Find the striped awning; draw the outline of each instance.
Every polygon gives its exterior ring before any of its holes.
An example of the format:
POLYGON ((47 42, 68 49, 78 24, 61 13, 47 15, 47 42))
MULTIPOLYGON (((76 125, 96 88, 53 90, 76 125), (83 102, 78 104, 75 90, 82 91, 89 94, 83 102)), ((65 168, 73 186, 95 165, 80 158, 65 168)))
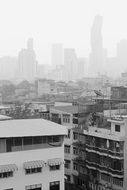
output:
POLYGON ((42 160, 38 160, 34 161, 29 161, 24 163, 24 167, 25 169, 38 168, 43 167, 45 164, 46 163, 42 160))
POLYGON ((60 158, 56 158, 52 159, 49 159, 48 161, 48 165, 52 166, 57 165, 61 165, 63 162, 64 161, 60 158))
POLYGON ((11 172, 18 170, 18 167, 14 164, 10 164, 6 165, 0 165, 0 173, 9 172, 10 172, 13 171, 11 172))

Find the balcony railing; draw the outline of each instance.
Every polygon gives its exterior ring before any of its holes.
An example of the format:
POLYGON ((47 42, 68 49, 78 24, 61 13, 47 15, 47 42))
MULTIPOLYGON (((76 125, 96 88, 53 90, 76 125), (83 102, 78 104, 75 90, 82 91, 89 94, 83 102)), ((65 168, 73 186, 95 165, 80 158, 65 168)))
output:
POLYGON ((86 162, 86 166, 89 166, 95 168, 100 171, 103 172, 107 172, 105 173, 109 174, 113 176, 117 176, 116 175, 119 177, 123 177, 124 173, 124 171, 122 170, 117 170, 110 167, 107 167, 102 165, 98 163, 87 161, 86 162))
POLYGON ((102 148, 90 145, 86 144, 85 147, 86 145, 86 151, 90 151, 88 150, 93 151, 99 154, 105 154, 112 157, 117 158, 118 157, 119 158, 123 158, 124 155, 123 152, 117 152, 110 149, 102 148))
POLYGON ((124 173, 125 172, 121 169, 122 170, 116 169, 114 169, 109 166, 103 165, 101 164, 103 163, 97 163, 92 161, 86 160, 82 159, 84 158, 79 157, 77 158, 75 158, 74 161, 79 162, 77 163, 86 166, 84 167, 92 168, 96 170, 98 170, 102 172, 105 172, 113 176, 123 177, 124 173))

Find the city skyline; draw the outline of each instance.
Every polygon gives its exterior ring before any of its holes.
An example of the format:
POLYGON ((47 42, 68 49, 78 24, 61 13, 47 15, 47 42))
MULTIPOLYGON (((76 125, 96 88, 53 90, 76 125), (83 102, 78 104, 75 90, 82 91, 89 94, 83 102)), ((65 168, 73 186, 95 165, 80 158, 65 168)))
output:
POLYGON ((99 14, 103 16, 103 27, 102 31, 104 44, 104 48, 108 48, 108 55, 113 57, 116 53, 116 44, 122 39, 127 38, 127 28, 124 22, 122 22, 126 16, 125 5, 125 1, 120 2, 119 0, 115 1, 103 1, 97 0, 95 3, 93 0, 87 1, 74 1, 70 0, 70 2, 61 0, 62 1, 55 0, 52 2, 51 0, 34 2, 36 0, 28 1, 16 1, 14 0, 10 2, 8 1, 0 3, 1 31, 0 44, 0 56, 10 55, 15 56, 22 47, 24 47, 25 41, 30 37, 34 38, 35 44, 35 50, 37 54, 37 59, 40 64, 44 63, 50 63, 51 44, 58 43, 62 43, 65 48, 75 48, 77 53, 78 57, 88 56, 90 52, 90 32, 93 21, 96 14, 99 14), (8 14, 5 13, 8 12, 8 14))

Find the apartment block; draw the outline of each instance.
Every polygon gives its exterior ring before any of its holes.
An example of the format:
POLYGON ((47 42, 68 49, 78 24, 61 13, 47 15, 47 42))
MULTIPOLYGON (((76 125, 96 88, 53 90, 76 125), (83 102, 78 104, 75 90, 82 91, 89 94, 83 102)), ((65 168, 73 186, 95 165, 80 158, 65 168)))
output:
POLYGON ((0 189, 3 190, 45 190, 64 190, 64 136, 68 134, 65 127, 49 121, 41 119, 29 119, 21 120, 14 120, 0 121, 0 189))

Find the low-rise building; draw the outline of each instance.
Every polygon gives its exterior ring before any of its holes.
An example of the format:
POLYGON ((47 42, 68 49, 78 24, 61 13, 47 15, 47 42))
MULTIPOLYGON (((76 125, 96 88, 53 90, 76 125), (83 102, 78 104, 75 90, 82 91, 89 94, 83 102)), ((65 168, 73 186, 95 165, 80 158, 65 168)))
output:
POLYGON ((41 119, 29 119, 25 120, 16 120, 0 121, 0 189, 13 190, 40 190, 44 189, 55 190, 64 190, 64 137, 67 133, 66 128, 53 122, 41 119))

